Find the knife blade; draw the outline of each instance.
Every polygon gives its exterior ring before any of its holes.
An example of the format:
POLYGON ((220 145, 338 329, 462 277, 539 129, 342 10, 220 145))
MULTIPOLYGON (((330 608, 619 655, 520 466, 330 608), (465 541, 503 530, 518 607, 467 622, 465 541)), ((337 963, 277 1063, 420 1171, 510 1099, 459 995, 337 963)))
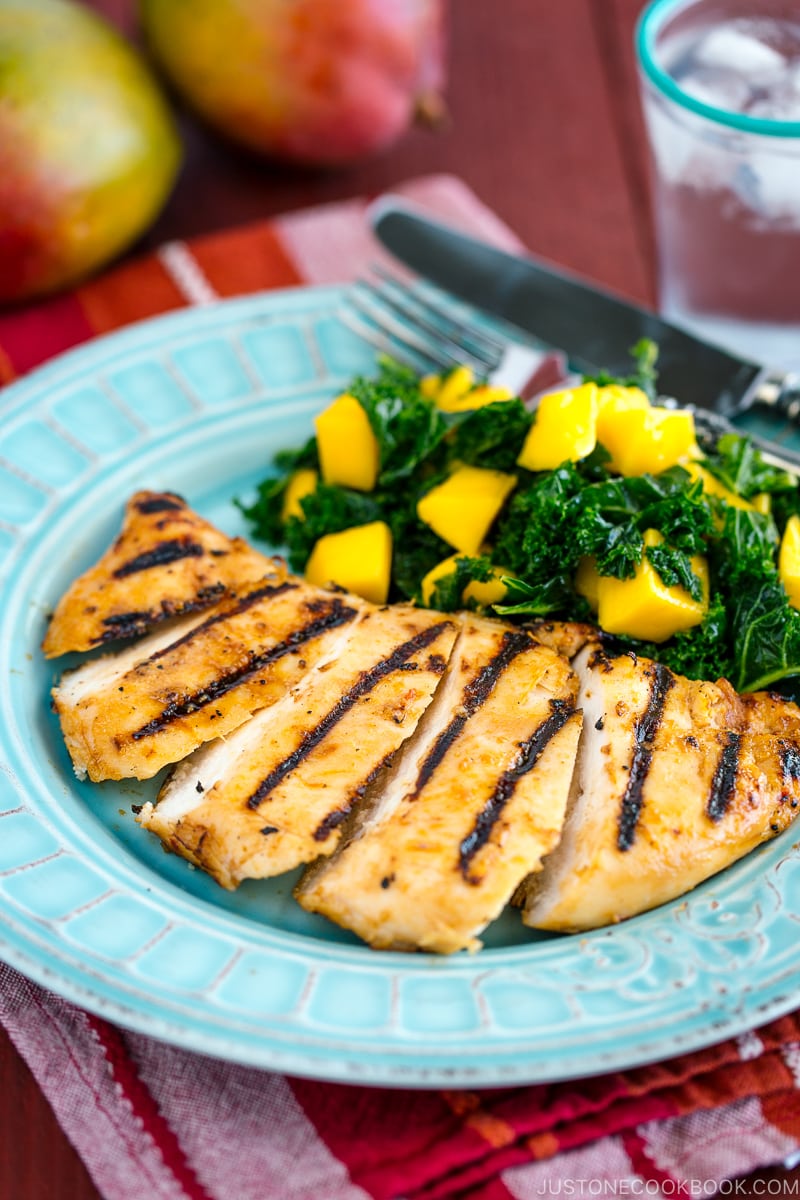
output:
POLYGON ((519 327, 546 344, 565 351, 573 368, 582 373, 607 372, 626 376, 632 370, 631 348, 644 337, 656 342, 659 348, 658 366, 660 391, 685 403, 729 417, 757 404, 766 406, 795 421, 800 413, 800 379, 795 375, 739 357, 663 320, 660 316, 532 256, 508 253, 433 219, 397 197, 385 196, 372 204, 367 217, 379 242, 407 267, 452 294, 519 327))

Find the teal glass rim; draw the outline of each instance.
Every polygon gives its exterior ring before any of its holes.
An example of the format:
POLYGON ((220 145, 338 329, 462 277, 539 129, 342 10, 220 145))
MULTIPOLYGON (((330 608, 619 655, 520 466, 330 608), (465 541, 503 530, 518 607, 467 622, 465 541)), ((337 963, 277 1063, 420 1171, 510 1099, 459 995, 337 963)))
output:
POLYGON ((800 139, 800 121, 784 121, 753 117, 733 112, 704 103, 684 91, 676 82, 657 62, 655 52, 658 36, 669 19, 696 4, 699 0, 653 0, 639 17, 636 30, 635 42, 639 65, 645 76, 657 90, 683 108, 725 127, 747 133, 773 137, 800 139))

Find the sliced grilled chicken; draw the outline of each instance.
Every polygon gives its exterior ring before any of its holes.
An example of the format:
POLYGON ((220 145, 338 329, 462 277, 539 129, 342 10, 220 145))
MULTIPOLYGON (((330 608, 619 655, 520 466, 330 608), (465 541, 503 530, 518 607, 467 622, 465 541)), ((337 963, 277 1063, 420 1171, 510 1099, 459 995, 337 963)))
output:
POLYGON ((525 884, 519 897, 527 925, 550 930, 573 932, 598 927, 641 913, 681 895, 782 830, 794 817, 800 798, 800 709, 781 698, 764 693, 739 697, 727 682, 694 682, 672 674, 665 666, 629 655, 612 658, 588 647, 573 664, 582 681, 578 701, 585 715, 574 790, 561 841, 538 876, 525 884))
POLYGON ((181 760, 204 742, 233 731, 256 711, 277 701, 333 644, 338 646, 342 632, 369 606, 353 596, 322 591, 297 580, 268 578, 244 588, 204 615, 184 619, 176 628, 155 634, 119 654, 104 656, 66 674, 53 692, 53 703, 77 774, 95 780, 151 777, 165 765, 181 760))
POLYGON ((457 633, 456 622, 431 611, 397 606, 366 612, 349 634, 345 654, 335 645, 282 701, 256 714, 232 734, 201 748, 177 767, 161 791, 157 805, 147 804, 138 819, 170 848, 209 872, 223 887, 234 888, 243 878, 263 878, 285 872, 336 850, 346 819, 380 770, 415 729, 440 680, 457 633))
POLYGON ((314 865, 295 891, 300 904, 357 933, 376 948, 421 949, 445 953, 479 947, 478 934, 498 915, 524 877, 535 870, 557 842, 564 814, 581 721, 574 707, 577 681, 565 660, 536 642, 528 632, 491 621, 466 616, 445 677, 415 736, 405 746, 350 841, 330 859, 314 865))
POLYGON ((263 577, 268 571, 280 569, 275 562, 252 549, 242 538, 230 539, 192 511, 175 493, 140 491, 127 503, 122 532, 110 548, 93 567, 75 581, 59 601, 42 644, 47 658, 73 651, 84 651, 111 641, 141 636, 161 621, 185 613, 207 609, 233 587, 263 577))
POLYGON ((599 647, 603 636, 602 632, 595 626, 583 623, 542 620, 537 620, 526 625, 537 641, 571 660, 588 644, 599 647))

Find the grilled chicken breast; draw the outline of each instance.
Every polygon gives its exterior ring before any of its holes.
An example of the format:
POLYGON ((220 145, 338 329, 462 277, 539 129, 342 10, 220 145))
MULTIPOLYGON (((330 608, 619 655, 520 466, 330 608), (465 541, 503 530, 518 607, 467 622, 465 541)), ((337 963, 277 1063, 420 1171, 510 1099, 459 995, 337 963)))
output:
POLYGON ((466 617, 445 677, 415 736, 404 747, 350 841, 330 859, 309 869, 295 892, 300 904, 352 930, 376 948, 421 949, 445 953, 480 946, 476 936, 498 915, 518 885, 556 845, 563 820, 581 721, 574 707, 577 682, 565 659, 537 643, 528 632, 493 621, 466 617))
POLYGON ((416 727, 441 678, 457 632, 456 622, 431 611, 394 606, 367 611, 343 630, 340 643, 329 645, 327 653, 281 701, 259 712, 230 735, 203 747, 178 766, 162 789, 157 806, 146 804, 139 818, 142 825, 159 835, 167 846, 209 872, 223 887, 234 888, 244 878, 266 878, 335 851, 345 821, 377 774, 416 727))
POLYGON ((127 504, 121 534, 96 565, 76 580, 59 601, 43 642, 43 650, 48 659, 71 651, 84 651, 111 641, 141 636, 163 619, 208 608, 232 588, 278 569, 274 561, 253 550, 242 538, 230 539, 192 511, 181 497, 172 493, 140 491, 127 504))
POLYGON ((296 580, 270 576, 246 586, 206 614, 185 619, 173 629, 154 634, 119 654, 104 656, 66 674, 53 692, 53 702, 77 774, 95 780, 151 777, 165 765, 179 761, 206 741, 230 733, 258 710, 276 702, 337 640, 340 632, 368 607, 357 597, 323 591, 296 580))
POLYGON ((525 883, 519 897, 525 923, 537 928, 573 932, 605 925, 650 909, 683 894, 789 825, 800 802, 800 709, 784 699, 763 693, 739 697, 727 682, 702 683, 675 676, 665 666, 629 655, 611 658, 588 646, 574 663, 581 680, 578 702, 585 716, 574 789, 561 841, 537 877, 525 883))

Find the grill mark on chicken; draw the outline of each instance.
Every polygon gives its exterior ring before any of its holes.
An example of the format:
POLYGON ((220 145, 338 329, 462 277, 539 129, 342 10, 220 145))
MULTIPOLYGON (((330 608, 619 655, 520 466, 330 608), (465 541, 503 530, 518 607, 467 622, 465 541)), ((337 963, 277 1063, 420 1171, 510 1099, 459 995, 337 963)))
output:
POLYGON ((800 748, 796 745, 792 743, 783 743, 779 752, 784 780, 787 783, 800 780, 800 748))
MULTIPOLYGON (((270 584, 264 585, 238 599, 235 603, 205 620, 177 639, 150 656, 148 663, 156 661, 160 658, 171 653, 177 648, 187 644, 198 635, 202 635, 215 625, 245 612, 267 597, 275 598, 288 591, 295 590, 298 584, 285 582, 278 585, 270 584)), ((332 605, 333 610, 340 602, 335 600, 332 605)))
POLYGON ((115 579, 126 578, 141 571, 166 565, 190 557, 202 557, 205 553, 205 548, 199 543, 186 537, 165 540, 149 550, 122 564, 112 572, 115 579))
POLYGON ((167 511, 181 511, 187 507, 183 498, 175 494, 162 494, 136 502, 136 508, 139 513, 146 515, 167 511))
MULTIPOLYGON (((261 782, 246 802, 246 807, 253 810, 257 809, 275 787, 287 776, 293 772, 314 748, 318 746, 342 718, 385 677, 399 670, 416 669, 416 664, 409 663, 408 659, 434 642, 452 622, 442 621, 422 631, 395 649, 390 655, 362 674, 355 684, 345 693, 321 720, 314 729, 308 732, 294 751, 278 764, 261 782)), ((315 840, 325 840, 329 831, 348 816, 349 807, 328 815, 314 834, 315 840), (341 816, 322 833, 323 828, 340 812, 341 816)))
POLYGON ((490 797, 477 817, 472 831, 462 841, 460 846, 459 865, 462 875, 467 882, 473 884, 479 884, 481 878, 471 875, 470 866, 473 858, 486 843, 505 806, 511 799, 521 778, 533 770, 547 746, 574 714, 575 707, 562 700, 551 700, 551 715, 545 719, 528 739, 520 744, 520 752, 515 762, 501 774, 490 797))
POLYGON ((533 644, 532 636, 523 631, 504 634, 502 648, 465 687, 461 711, 454 716, 436 740, 420 767, 414 787, 411 793, 411 798, 418 796, 425 787, 470 718, 486 700, 503 672, 517 656, 533 644))
POLYGON ((621 851, 629 850, 634 842, 636 829, 642 804, 643 787, 651 766, 653 751, 653 742, 662 719, 667 694, 674 684, 674 675, 664 666, 655 662, 649 700, 646 709, 636 723, 634 733, 634 751, 626 787, 621 803, 618 825, 617 848, 621 851))
POLYGON ((734 793, 739 767, 739 760, 741 741, 741 735, 733 731, 729 731, 712 778, 706 808, 707 815, 713 822, 718 822, 725 816, 734 793))
POLYGON ((192 601, 177 603, 162 602, 159 609, 126 612, 114 614, 102 619, 103 632, 92 641, 97 645, 121 639, 127 640, 137 636, 144 636, 154 621, 197 611, 222 598, 226 590, 225 584, 217 583, 199 590, 192 601))
POLYGON ((357 615, 355 609, 345 606, 336 598, 327 613, 294 632, 285 640, 258 654, 251 654, 241 666, 212 680, 200 690, 171 700, 159 715, 131 734, 132 740, 137 741, 160 732, 172 722, 216 701, 264 667, 295 651, 298 646, 313 639, 325 632, 348 622, 357 615))

